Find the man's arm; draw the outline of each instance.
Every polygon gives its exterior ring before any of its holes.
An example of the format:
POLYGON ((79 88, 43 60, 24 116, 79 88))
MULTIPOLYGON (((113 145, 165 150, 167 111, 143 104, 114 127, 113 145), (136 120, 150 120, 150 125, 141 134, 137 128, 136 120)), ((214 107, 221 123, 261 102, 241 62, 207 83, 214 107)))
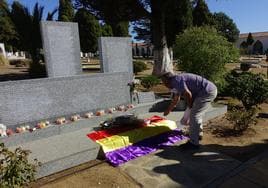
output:
POLYGON ((180 99, 180 95, 175 95, 168 108, 165 110, 164 115, 165 116, 169 114, 174 108, 176 106, 180 99))
POLYGON ((184 93, 184 97, 186 101, 189 108, 192 108, 193 103, 192 94, 189 90, 190 89, 186 88, 184 93))

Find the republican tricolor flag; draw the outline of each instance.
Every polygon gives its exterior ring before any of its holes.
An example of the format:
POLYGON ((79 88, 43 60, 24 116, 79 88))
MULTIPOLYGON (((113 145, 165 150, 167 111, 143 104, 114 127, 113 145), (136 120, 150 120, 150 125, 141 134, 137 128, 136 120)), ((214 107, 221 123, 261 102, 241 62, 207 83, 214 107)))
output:
POLYGON ((94 141, 101 145, 103 151, 108 162, 112 164, 113 166, 117 166, 128 161, 147 154, 151 153, 164 146, 171 145, 179 141, 188 139, 187 137, 183 136, 181 131, 178 130, 175 121, 167 120, 158 116, 154 116, 150 118, 145 120, 146 124, 135 127, 122 126, 105 130, 91 132, 87 136, 94 141))

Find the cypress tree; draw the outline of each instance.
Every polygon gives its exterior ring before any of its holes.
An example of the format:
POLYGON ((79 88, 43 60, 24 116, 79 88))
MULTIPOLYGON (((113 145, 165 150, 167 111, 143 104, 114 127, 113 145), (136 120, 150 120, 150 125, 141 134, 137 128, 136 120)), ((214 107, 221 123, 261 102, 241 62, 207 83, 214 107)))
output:
POLYGON ((203 0, 197 0, 196 5, 193 10, 193 24, 194 26, 198 26, 209 25, 211 21, 211 14, 205 1, 203 0))
POLYGON ((58 21, 68 22, 72 22, 74 18, 74 9, 72 4, 72 0, 59 0, 59 8, 58 21))
POLYGON ((254 40, 252 35, 253 34, 249 33, 247 39, 247 43, 249 46, 253 44, 254 40))
POLYGON ((12 45, 17 41, 17 35, 14 24, 13 23, 9 16, 10 12, 10 11, 7 4, 5 0, 0 0, 0 41, 5 43, 7 49, 10 50, 12 45))
POLYGON ((94 16, 89 12, 85 9, 80 9, 76 12, 74 20, 76 22, 78 22, 79 29, 79 33, 81 44, 81 48, 82 52, 86 53, 87 52, 96 52, 97 50, 97 40, 98 38, 101 34, 101 28, 98 22, 94 16))

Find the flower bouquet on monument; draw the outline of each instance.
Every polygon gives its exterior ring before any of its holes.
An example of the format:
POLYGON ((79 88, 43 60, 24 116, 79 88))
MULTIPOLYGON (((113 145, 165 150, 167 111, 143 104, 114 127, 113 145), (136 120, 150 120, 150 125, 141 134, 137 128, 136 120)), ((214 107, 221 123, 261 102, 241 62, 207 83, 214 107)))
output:
POLYGON ((140 127, 145 125, 144 121, 143 119, 139 119, 133 114, 125 114, 127 115, 116 116, 118 117, 111 118, 105 121, 100 123, 100 127, 103 129, 106 129, 118 127, 140 127))

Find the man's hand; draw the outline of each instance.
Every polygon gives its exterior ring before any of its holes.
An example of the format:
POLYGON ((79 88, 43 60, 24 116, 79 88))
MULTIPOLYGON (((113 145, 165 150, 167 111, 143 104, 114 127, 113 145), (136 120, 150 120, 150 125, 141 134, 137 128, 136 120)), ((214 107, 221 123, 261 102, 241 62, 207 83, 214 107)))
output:
POLYGON ((167 116, 174 108, 177 104, 180 99, 180 96, 179 95, 175 95, 171 103, 168 108, 164 111, 164 116, 167 116))
POLYGON ((166 110, 163 115, 166 116, 170 113, 170 110, 166 110))

